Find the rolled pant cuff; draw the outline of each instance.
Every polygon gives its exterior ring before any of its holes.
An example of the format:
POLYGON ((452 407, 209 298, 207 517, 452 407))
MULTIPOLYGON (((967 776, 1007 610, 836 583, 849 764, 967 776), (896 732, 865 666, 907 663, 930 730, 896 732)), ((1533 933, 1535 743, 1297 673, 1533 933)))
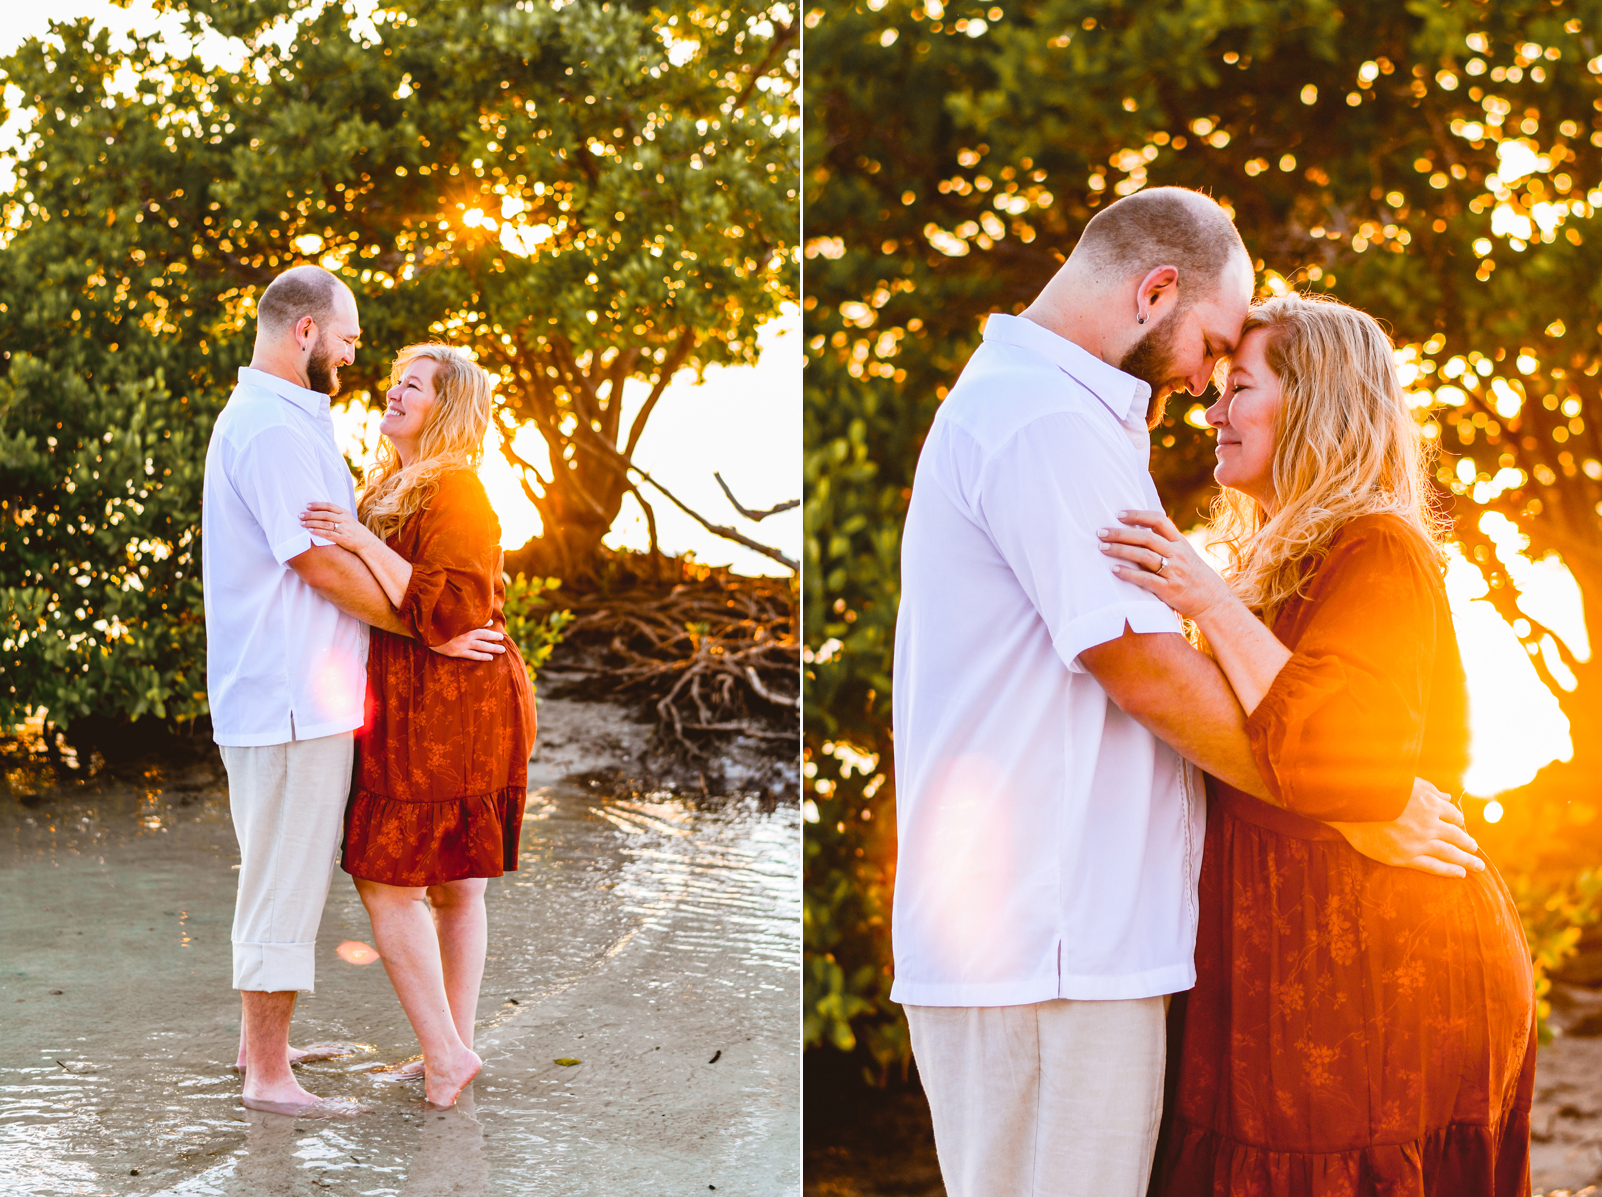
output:
POLYGON ((253 943, 234 941, 233 946, 233 988, 245 991, 277 992, 288 991, 313 992, 315 975, 315 943, 253 943))

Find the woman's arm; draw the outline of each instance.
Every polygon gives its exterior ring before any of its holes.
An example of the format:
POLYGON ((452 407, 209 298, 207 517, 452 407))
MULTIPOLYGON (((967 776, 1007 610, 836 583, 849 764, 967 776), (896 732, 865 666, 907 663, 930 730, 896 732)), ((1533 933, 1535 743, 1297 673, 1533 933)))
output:
POLYGON ((1265 780, 1290 811, 1324 821, 1391 821, 1405 809, 1421 745, 1440 616, 1436 590, 1407 531, 1385 520, 1356 522, 1335 539, 1317 573, 1294 653, 1280 659, 1277 670, 1247 629, 1224 616, 1223 583, 1159 513, 1122 514, 1131 527, 1105 537, 1125 577, 1191 617, 1202 616, 1221 629, 1235 666, 1226 676, 1247 673, 1245 684, 1255 690, 1246 728, 1265 780))
POLYGON ((445 644, 468 629, 485 627, 495 620, 494 593, 501 570, 500 528, 480 480, 466 469, 445 474, 427 505, 417 513, 403 536, 410 567, 396 605, 399 618, 411 627, 424 645, 445 644))
POLYGON ((1197 624, 1246 713, 1251 715, 1293 653, 1256 617, 1161 512, 1133 511, 1119 513, 1126 526, 1100 530, 1104 552, 1116 559, 1112 569, 1122 579, 1145 589, 1197 624))
MULTIPOLYGON (((1126 527, 1102 530, 1104 549, 1115 561, 1113 567, 1119 576, 1156 595, 1196 621, 1247 714, 1256 710, 1294 655, 1248 610, 1160 512, 1121 512, 1126 527)), ((1461 813, 1444 794, 1422 779, 1412 778, 1410 795, 1401 814, 1392 820, 1346 821, 1313 814, 1342 834, 1355 850, 1380 862, 1452 877, 1483 869, 1483 862, 1473 855, 1478 846, 1465 830, 1461 813)), ((1294 806, 1283 799, 1279 777, 1270 777, 1270 764, 1259 761, 1265 777, 1274 783, 1274 805, 1294 806)))
POLYGON ((333 503, 313 501, 300 516, 300 521, 307 530, 357 555, 373 574, 393 607, 399 607, 412 575, 412 564, 389 547, 352 515, 333 503))

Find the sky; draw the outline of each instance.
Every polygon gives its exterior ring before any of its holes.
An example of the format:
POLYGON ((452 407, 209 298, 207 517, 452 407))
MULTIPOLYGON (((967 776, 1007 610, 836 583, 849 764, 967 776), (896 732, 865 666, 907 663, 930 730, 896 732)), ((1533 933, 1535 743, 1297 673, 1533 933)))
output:
MULTIPOLYGON (((762 361, 754 368, 709 369, 703 386, 683 375, 673 383, 653 416, 636 454, 636 461, 712 522, 728 524, 797 558, 801 539, 801 513, 796 509, 754 525, 737 517, 711 476, 719 470, 743 505, 758 510, 800 496, 801 387, 799 314, 794 309, 762 330, 762 361)), ((1476 569, 1459 555, 1450 566, 1446 585, 1469 676, 1473 746, 1467 792, 1487 797, 1527 782, 1543 764, 1571 755, 1568 724, 1514 633, 1483 597, 1487 590, 1476 569)), ((1520 539, 1510 527, 1498 530, 1499 552, 1523 590, 1522 607, 1554 630, 1582 657, 1590 652, 1576 584, 1556 559, 1533 563, 1522 555, 1520 539)), ((175 18, 156 15, 145 0, 120 9, 103 0, 0 0, 0 55, 10 51, 26 37, 46 32, 48 18, 94 17, 114 29, 161 29, 179 50, 183 41, 175 18)), ((653 502, 663 549, 750 573, 784 573, 780 564, 705 531, 665 500, 653 502)), ((484 475, 510 547, 522 544, 537 527, 537 519, 496 447, 489 445, 484 475)), ((372 444, 377 416, 346 408, 340 412, 339 426, 353 457, 372 444)), ((644 519, 631 497, 607 542, 615 546, 646 547, 644 519)), ((8 185, 3 155, 15 136, 15 121, 0 133, 0 190, 8 185)), ((228 48, 219 42, 199 47, 203 57, 222 57, 228 48)), ((352 12, 371 12, 376 0, 351 0, 352 12)), ((636 388, 625 400, 637 404, 641 391, 636 388)))

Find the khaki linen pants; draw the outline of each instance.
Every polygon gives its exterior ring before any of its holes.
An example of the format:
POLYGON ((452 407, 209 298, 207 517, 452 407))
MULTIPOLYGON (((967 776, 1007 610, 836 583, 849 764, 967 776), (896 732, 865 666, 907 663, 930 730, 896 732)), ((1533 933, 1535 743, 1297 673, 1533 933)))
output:
POLYGON ((1057 999, 1035 1004, 998 1007, 905 1007, 919 1072, 931 1109, 938 1157, 948 1197, 1143 1197, 1147 1188, 1163 1101, 1167 997, 1101 1001, 1057 999))
POLYGON ((353 758, 353 734, 343 734, 268 746, 219 746, 228 775, 230 807, 242 857, 233 927, 233 987, 244 991, 313 991, 315 939, 338 855, 353 758))

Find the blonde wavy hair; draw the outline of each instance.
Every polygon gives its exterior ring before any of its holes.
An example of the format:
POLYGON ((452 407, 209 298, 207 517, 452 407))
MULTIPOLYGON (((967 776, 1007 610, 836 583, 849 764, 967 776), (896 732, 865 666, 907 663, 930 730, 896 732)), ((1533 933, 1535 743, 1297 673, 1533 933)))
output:
POLYGON ((1268 623, 1301 588, 1325 556, 1337 531, 1354 517, 1377 514, 1395 515, 1412 531, 1431 560, 1441 561, 1446 521, 1435 506, 1429 478, 1431 451, 1408 407, 1395 366, 1392 342, 1373 317, 1328 296, 1287 294, 1254 305, 1242 331, 1267 330, 1265 360, 1281 385, 1282 405, 1276 421, 1272 477, 1276 507, 1271 516, 1254 498, 1226 487, 1214 501, 1208 540, 1228 549, 1227 581, 1244 603, 1268 623))
POLYGON ((416 459, 403 466, 392 442, 386 436, 380 440, 373 469, 368 473, 358 507, 358 516, 379 538, 387 538, 433 499, 444 476, 463 469, 476 471, 482 458, 482 446, 491 415, 491 389, 489 375, 461 350, 438 342, 407 345, 397 355, 390 374, 389 387, 394 387, 415 360, 426 357, 437 363, 433 381, 436 399, 423 429, 416 459))

